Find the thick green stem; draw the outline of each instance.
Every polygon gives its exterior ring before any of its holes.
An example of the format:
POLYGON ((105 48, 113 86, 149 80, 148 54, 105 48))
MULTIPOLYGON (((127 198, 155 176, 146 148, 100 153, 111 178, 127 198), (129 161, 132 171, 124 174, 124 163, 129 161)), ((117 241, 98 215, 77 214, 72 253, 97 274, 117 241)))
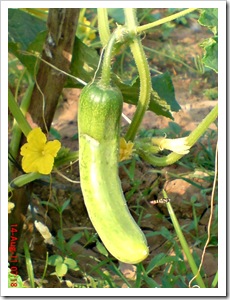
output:
MULTIPOLYGON (((180 242, 185 255, 192 271, 195 276, 198 272, 198 269, 191 253, 190 254, 190 249, 184 236, 182 232, 178 221, 172 207, 170 202, 169 201, 166 205, 171 219, 178 238, 180 242)), ((200 288, 205 288, 205 285, 202 278, 200 274, 198 274, 196 278, 196 280, 200 288)), ((165 191, 163 191, 163 196, 164 198, 168 198, 168 197, 165 191)))
POLYGON ((23 114, 18 105, 15 101, 14 97, 9 88, 8 91, 8 103, 9 109, 11 112, 13 116, 17 122, 24 135, 27 136, 28 134, 31 130, 31 128, 29 124, 23 114))
POLYGON ((19 188, 37 179, 44 177, 45 176, 41 174, 36 172, 34 172, 32 173, 24 174, 15 178, 14 180, 9 183, 8 188, 8 192, 12 192, 14 189, 19 188))
POLYGON ((97 8, 98 22, 98 29, 101 42, 103 47, 105 47, 107 44, 109 40, 110 36, 110 32, 108 18, 108 13, 106 8, 97 8))
POLYGON ((111 36, 106 48, 103 60, 102 68, 102 72, 101 77, 100 84, 104 86, 105 88, 110 86, 111 76, 111 61, 113 53, 113 48, 116 41, 116 36, 115 31, 111 36))
POLYGON ((210 112, 202 121, 197 127, 194 131, 191 132, 187 139, 187 142, 188 146, 193 146, 198 140, 205 132, 207 130, 211 123, 213 123, 216 119, 218 115, 218 104, 216 104, 216 105, 210 112))
MULTIPOLYGON (((9 147, 9 151, 13 158, 14 157, 16 159, 18 152, 21 138, 21 134, 22 132, 19 124, 14 120, 14 121, 12 129, 12 136, 11 141, 9 147)), ((23 98, 20 106, 20 110, 21 110, 24 116, 25 116, 26 113, 29 106, 30 101, 34 86, 34 85, 32 82, 27 89, 25 94, 23 98)), ((10 164, 10 169, 12 174, 12 172, 13 164, 10 164)))
MULTIPOLYGON (((187 142, 188 146, 192 147, 205 132, 207 130, 211 123, 213 123, 216 119, 218 115, 218 103, 212 110, 202 121, 198 126, 187 138, 187 142)), ((174 163, 179 160, 179 159, 184 156, 182 154, 178 154, 173 152, 168 155, 165 157, 158 157, 146 152, 142 149, 138 147, 137 150, 136 148, 138 154, 146 161, 154 166, 161 167, 169 165, 174 163)))
POLYGON ((133 141, 147 109, 149 104, 151 92, 151 79, 150 72, 148 64, 143 48, 140 38, 136 34, 137 23, 136 16, 136 9, 126 8, 124 10, 125 13, 126 25, 130 34, 135 36, 132 43, 131 41, 130 48, 132 53, 138 70, 140 81, 140 89, 139 98, 136 110, 133 118, 125 137, 127 141, 129 140, 133 141))
POLYGON ((167 17, 161 19, 157 21, 140 26, 137 27, 136 32, 139 33, 143 32, 144 31, 152 28, 163 24, 169 22, 185 15, 190 13, 195 10, 197 10, 197 8, 188 8, 190 9, 186 9, 180 12, 167 17))

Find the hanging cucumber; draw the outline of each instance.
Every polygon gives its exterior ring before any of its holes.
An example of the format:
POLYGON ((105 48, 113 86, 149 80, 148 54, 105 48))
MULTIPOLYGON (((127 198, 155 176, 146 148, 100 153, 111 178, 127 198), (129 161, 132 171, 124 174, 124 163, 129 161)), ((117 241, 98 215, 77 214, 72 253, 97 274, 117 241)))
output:
POLYGON ((120 119, 122 107, 122 94, 117 88, 104 85, 100 82, 87 85, 83 90, 81 94, 78 114, 80 181, 86 207, 92 223, 105 246, 112 255, 120 261, 127 263, 139 263, 147 257, 149 252, 145 236, 140 229, 129 212, 123 193, 118 173, 119 130, 120 126, 120 119))

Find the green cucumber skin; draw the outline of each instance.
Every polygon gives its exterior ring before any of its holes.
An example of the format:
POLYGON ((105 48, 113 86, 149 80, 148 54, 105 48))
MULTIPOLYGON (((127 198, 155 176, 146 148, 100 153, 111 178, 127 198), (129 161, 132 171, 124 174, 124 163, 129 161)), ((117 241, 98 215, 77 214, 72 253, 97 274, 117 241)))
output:
POLYGON ((87 210, 92 223, 108 251, 116 258, 122 262, 133 264, 143 261, 147 257, 149 252, 145 236, 140 229, 129 212, 123 193, 120 180, 118 174, 118 159, 120 118, 122 107, 122 96, 118 89, 113 88, 105 90, 97 84, 93 84, 84 88, 81 95, 78 113, 79 141, 79 158, 81 186, 87 210))

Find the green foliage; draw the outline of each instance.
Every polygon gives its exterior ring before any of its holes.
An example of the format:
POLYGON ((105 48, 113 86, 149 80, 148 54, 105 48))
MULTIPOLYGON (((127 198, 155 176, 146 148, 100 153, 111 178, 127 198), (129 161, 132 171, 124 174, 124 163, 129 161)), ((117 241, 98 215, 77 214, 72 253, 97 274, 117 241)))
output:
MULTIPOLYGON (((98 66, 99 61, 99 57, 96 50, 86 45, 77 37, 75 37, 75 41, 73 51, 73 55, 71 65, 71 74, 78 78, 79 78, 87 83, 91 81, 94 76, 96 70, 98 66)), ((70 88, 71 87, 82 87, 82 84, 80 84, 75 80, 72 78, 68 77, 66 83, 66 87, 70 88)))
MULTIPOLYGON (((173 119, 173 118, 170 113, 170 117, 168 112, 177 112, 181 109, 180 105, 178 103, 175 98, 175 94, 173 85, 171 77, 168 71, 167 73, 162 74, 152 77, 152 84, 154 95, 154 102, 153 106, 157 107, 157 105, 159 110, 157 113, 156 110, 158 108, 152 108, 151 110, 155 112, 158 115, 162 115, 170 118, 173 119)), ((151 107, 151 102, 150 105, 151 107)))
POLYGON ((40 53, 42 50, 46 35, 46 25, 44 21, 42 21, 34 16, 27 13, 21 10, 15 9, 9 9, 9 23, 8 27, 9 31, 8 40, 8 46, 9 52, 16 56, 20 61, 28 70, 33 76, 35 72, 35 67, 36 59, 34 56, 28 55, 28 52, 34 52, 40 53), (27 56, 25 53, 26 50, 27 56))
MULTIPOLYGON (((44 26, 44 22, 30 15, 29 15, 33 20, 34 28, 32 33, 25 38, 23 33, 20 38, 17 38, 17 32, 10 28, 10 34, 11 38, 9 44, 9 51, 16 56, 29 71, 33 75, 35 64, 37 58, 31 55, 22 53, 21 50, 25 50, 28 52, 33 52, 40 53, 42 49, 47 33, 44 26)), ((157 114, 172 118, 171 112, 178 111, 180 107, 175 98, 174 87, 170 76, 168 72, 164 73, 166 74, 158 75, 152 78, 152 83, 153 89, 150 102, 149 109, 157 114)), ((76 37, 74 45, 72 62, 71 65, 71 74, 85 82, 91 81, 98 66, 99 58, 96 50, 83 44, 80 39, 76 37)), ((127 84, 127 82, 122 81, 115 76, 115 81, 122 92, 125 102, 136 105, 138 98, 140 83, 138 77, 132 80, 132 83, 127 84)), ((66 84, 66 87, 82 87, 82 84, 72 78, 68 77, 66 84)), ((16 17, 20 20, 26 13, 22 11, 19 11, 16 17)))
POLYGON ((103 254, 104 256, 108 257, 108 252, 102 243, 97 240, 96 243, 97 251, 98 249, 99 253, 103 254))
POLYGON ((29 14, 18 9, 9 9, 8 18, 8 32, 9 30, 8 38, 8 42, 10 43, 19 44, 21 50, 27 50, 32 41, 36 39, 38 33, 45 30, 46 26, 45 22, 44 22, 29 14))
POLYGON ((210 100, 214 100, 218 99, 218 89, 219 88, 215 87, 213 88, 212 88, 204 90, 204 95, 210 100))
POLYGON ((48 265, 54 266, 55 268, 55 273, 52 273, 60 277, 61 277, 65 276, 69 269, 76 271, 80 270, 79 269, 77 265, 77 262, 71 258, 66 257, 64 258, 63 258, 59 255, 53 255, 48 258, 48 265))
POLYGON ((64 165, 78 160, 78 155, 79 157, 78 151, 71 151, 71 149, 65 147, 61 147, 61 148, 58 153, 56 157, 55 156, 54 165, 57 168, 64 165))
POLYGON ((206 26, 207 27, 211 30, 213 34, 212 38, 205 39, 200 45, 204 50, 205 52, 202 60, 204 64, 204 65, 218 73, 218 9, 216 8, 208 8, 202 10, 200 17, 198 21, 202 26, 206 26))
POLYGON ((29 250, 28 244, 25 241, 24 243, 24 249, 26 261, 26 266, 29 279, 30 280, 30 284, 31 288, 34 288, 35 287, 34 276, 33 266, 30 255, 29 250))
POLYGON ((13 274, 10 268, 8 268, 8 288, 25 288, 25 286, 23 284, 22 278, 18 275, 13 274))
POLYGON ((38 33, 35 39, 36 40, 31 41, 31 42, 26 50, 27 51, 23 51, 20 43, 9 42, 8 44, 9 52, 11 53, 19 59, 22 64, 26 67, 32 76, 33 76, 36 70, 35 69, 35 64, 37 59, 34 55, 29 53, 37 52, 35 53, 39 54, 42 50, 46 35, 46 30, 42 32, 38 33))
MULTIPOLYGON (((162 74, 152 77, 152 87, 153 87, 150 100, 149 110, 154 112, 158 115, 161 115, 173 119, 171 112, 180 111, 180 106, 175 98, 175 94, 173 85, 170 74, 167 72, 162 74)), ((116 81, 117 86, 119 87, 123 95, 125 102, 136 105, 137 104, 139 91, 140 83, 139 77, 136 77, 132 82, 128 84, 124 84, 124 83, 117 80, 116 81)))
POLYGON ((199 23, 203 26, 205 26, 209 28, 213 33, 215 36, 218 32, 218 9, 216 8, 204 8, 206 9, 202 9, 200 16, 198 20, 199 23))

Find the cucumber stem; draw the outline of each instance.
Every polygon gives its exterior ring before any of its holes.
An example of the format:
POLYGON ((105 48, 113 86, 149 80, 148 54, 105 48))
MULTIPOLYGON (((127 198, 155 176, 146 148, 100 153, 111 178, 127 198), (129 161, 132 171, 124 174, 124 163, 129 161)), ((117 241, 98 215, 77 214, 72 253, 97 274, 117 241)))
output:
POLYGON ((133 42, 130 43, 130 48, 132 53, 138 70, 140 81, 140 89, 139 98, 136 110, 134 116, 126 134, 125 138, 128 142, 129 140, 133 141, 147 109, 149 104, 151 92, 151 77, 149 68, 148 64, 143 48, 140 38, 136 34, 137 24, 138 26, 136 15, 136 9, 130 8, 126 8, 124 9, 126 25, 130 34, 134 36, 133 42))
POLYGON ((111 61, 113 53, 113 48, 116 41, 116 30, 114 31, 110 37, 110 38, 106 47, 102 65, 102 72, 101 76, 100 83, 103 87, 108 88, 110 87, 111 75, 111 61))
POLYGON ((190 8, 182 11, 169 16, 153 22, 140 26, 137 27, 136 30, 137 33, 140 33, 144 31, 155 27, 171 21, 183 16, 190 13, 195 10, 197 10, 197 8, 190 8))
POLYGON ((33 181, 41 178, 45 176, 41 174, 36 172, 34 172, 32 173, 24 174, 17 177, 11 181, 8 185, 8 192, 12 192, 15 188, 19 188, 33 181))
POLYGON ((107 8, 97 8, 98 22, 98 29, 101 42, 103 47, 108 43, 110 36, 110 32, 108 19, 108 15, 107 8))

